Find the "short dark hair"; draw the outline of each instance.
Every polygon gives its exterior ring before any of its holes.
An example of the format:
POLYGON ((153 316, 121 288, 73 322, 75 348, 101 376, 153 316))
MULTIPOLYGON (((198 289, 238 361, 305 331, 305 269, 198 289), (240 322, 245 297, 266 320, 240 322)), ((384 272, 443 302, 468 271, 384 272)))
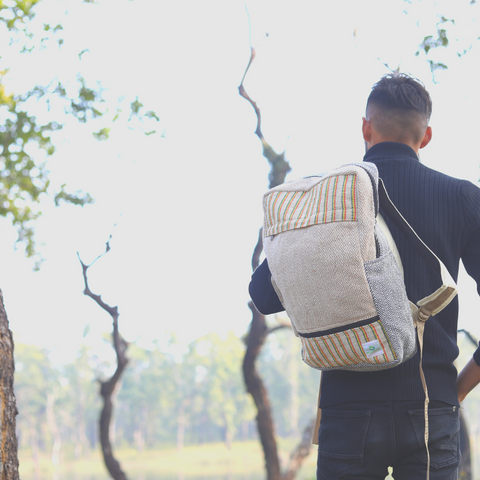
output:
POLYGON ((421 81, 403 73, 393 73, 383 76, 373 87, 367 101, 367 115, 374 117, 375 128, 382 133, 395 133, 402 137, 406 136, 416 138, 423 136, 425 129, 428 125, 432 111, 432 103, 430 95, 421 81))

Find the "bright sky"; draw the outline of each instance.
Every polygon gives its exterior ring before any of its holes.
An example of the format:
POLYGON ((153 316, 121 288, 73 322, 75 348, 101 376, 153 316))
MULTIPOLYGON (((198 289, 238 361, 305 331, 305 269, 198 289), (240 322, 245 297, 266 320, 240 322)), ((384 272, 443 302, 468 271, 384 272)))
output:
MULTIPOLYGON (((53 184, 67 183, 70 190, 85 189, 97 200, 93 206, 52 208, 46 205, 44 218, 38 223, 38 240, 46 243, 43 253, 46 260, 40 272, 32 272, 32 263, 11 249, 16 233, 1 220, 0 257, 0 281, 13 333, 19 341, 39 344, 54 349, 60 358, 74 353, 87 323, 95 333, 111 331, 110 318, 82 294, 83 283, 77 250, 87 264, 103 251, 109 235, 113 233, 112 250, 90 270, 91 288, 110 304, 119 306, 121 331, 128 340, 162 339, 164 332, 175 331, 184 342, 211 331, 224 332, 232 329, 242 335, 250 321, 247 286, 251 272, 250 258, 262 220, 261 197, 267 187, 268 166, 254 132, 256 119, 252 108, 236 91, 250 56, 249 17, 251 22, 251 41, 257 48, 257 57, 244 86, 262 109, 264 135, 278 151, 285 149, 293 170, 290 178, 324 171, 334 165, 362 160, 364 149, 359 127, 369 89, 387 71, 384 62, 423 79, 432 95, 434 140, 422 154, 423 162, 444 172, 476 182, 480 178, 477 139, 480 99, 476 77, 480 44, 459 60, 453 49, 468 44, 468 38, 455 43, 448 59, 451 68, 439 77, 434 86, 425 57, 413 55, 424 36, 435 31, 434 2, 369 1, 323 2, 270 0, 246 2, 239 1, 153 0, 99 0, 99 5, 75 5, 66 17, 57 17, 64 26, 65 46, 17 61, 10 72, 10 89, 23 89, 53 77, 73 78, 80 67, 88 81, 101 81, 109 98, 137 94, 148 109, 154 109, 160 118, 160 135, 144 136, 123 127, 114 128, 109 142, 95 142, 89 130, 70 124, 55 137, 58 151, 49 162, 53 184), (71 60, 88 47, 81 60, 71 60)), ((436 2, 438 12, 457 21, 453 33, 471 32, 476 39, 474 15, 479 9, 466 2, 436 2)), ((480 327, 471 321, 480 306, 471 283, 461 290, 462 320, 480 338, 480 327)), ((42 0, 49 7, 39 12, 52 24, 65 0, 42 0)))

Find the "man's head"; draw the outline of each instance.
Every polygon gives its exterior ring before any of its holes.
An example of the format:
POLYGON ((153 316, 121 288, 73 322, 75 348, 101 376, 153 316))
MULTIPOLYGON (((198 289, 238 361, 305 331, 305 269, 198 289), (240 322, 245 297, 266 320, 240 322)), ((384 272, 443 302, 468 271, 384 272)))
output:
POLYGON ((379 82, 374 85, 367 101, 366 115, 363 119, 363 125, 362 129, 367 149, 378 143, 388 141, 403 143, 411 146, 416 152, 428 144, 432 135, 431 127, 428 126, 432 110, 432 102, 429 94, 421 82, 405 74, 394 73, 383 76, 379 82))

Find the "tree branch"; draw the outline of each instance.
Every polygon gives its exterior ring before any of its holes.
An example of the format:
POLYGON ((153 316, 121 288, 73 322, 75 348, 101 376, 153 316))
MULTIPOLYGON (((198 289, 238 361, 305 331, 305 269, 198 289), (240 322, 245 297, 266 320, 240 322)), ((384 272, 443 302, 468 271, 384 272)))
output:
POLYGON ((106 248, 105 252, 97 257, 90 265, 86 265, 81 259, 77 251, 77 253, 82 269, 85 287, 84 294, 92 299, 104 310, 112 316, 113 326, 113 344, 117 360, 117 367, 111 378, 105 381, 101 381, 100 393, 104 401, 100 417, 100 439, 105 465, 114 480, 128 480, 119 463, 116 459, 113 454, 110 438, 110 427, 113 410, 113 396, 128 362, 126 354, 128 343, 124 340, 119 331, 118 324, 118 319, 119 315, 117 306, 110 306, 102 300, 101 295, 94 294, 91 290, 88 283, 88 268, 110 251, 110 237, 106 244, 106 248))
POLYGON ((266 140, 263 135, 261 127, 262 118, 260 109, 255 101, 247 94, 244 86, 244 82, 247 74, 255 58, 256 53, 255 48, 251 47, 251 55, 240 85, 238 88, 239 94, 249 102, 254 109, 257 119, 257 124, 255 133, 262 142, 263 150, 263 156, 267 159, 271 166, 271 170, 269 174, 270 188, 272 188, 284 182, 287 174, 291 169, 291 168, 285 157, 285 151, 279 154, 276 152, 266 140))
POLYGON ((245 99, 251 104, 255 111, 257 119, 257 125, 255 133, 263 143, 266 142, 263 136, 261 129, 261 114, 260 110, 255 101, 253 101, 246 91, 244 87, 244 81, 249 70, 254 60, 256 55, 256 51, 254 47, 251 47, 251 53, 250 58, 242 79, 240 86, 238 87, 239 93, 245 99))

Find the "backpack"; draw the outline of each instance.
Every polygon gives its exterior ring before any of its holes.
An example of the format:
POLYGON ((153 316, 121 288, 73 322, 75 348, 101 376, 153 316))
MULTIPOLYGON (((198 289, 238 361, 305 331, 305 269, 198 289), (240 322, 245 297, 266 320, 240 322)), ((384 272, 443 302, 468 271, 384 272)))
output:
POLYGON ((268 191, 263 198, 264 215, 263 246, 272 277, 272 284, 291 321, 294 332, 302 344, 302 359, 309 366, 323 371, 335 370, 372 371, 394 367, 412 357, 416 352, 416 327, 422 349, 424 322, 447 306, 457 293, 456 285, 443 264, 423 242, 403 218, 389 198, 375 165, 367 162, 342 166, 322 175, 307 177, 280 185, 268 191), (397 225, 428 264, 442 278, 442 286, 430 295, 414 304, 408 300, 399 258, 395 253, 395 244, 379 213, 380 205, 387 216, 397 225))

